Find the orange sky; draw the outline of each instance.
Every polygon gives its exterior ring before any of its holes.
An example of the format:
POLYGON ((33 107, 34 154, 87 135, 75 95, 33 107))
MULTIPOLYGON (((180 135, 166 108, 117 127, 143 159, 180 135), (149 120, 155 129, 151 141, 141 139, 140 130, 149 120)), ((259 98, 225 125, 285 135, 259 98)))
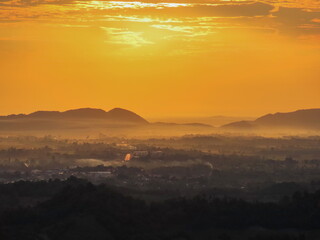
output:
POLYGON ((0 115, 23 112, 27 113, 38 110, 62 110, 81 107, 96 107, 108 110, 114 107, 127 108, 147 117, 180 116, 231 115, 256 116, 271 112, 320 107, 320 4, 319 0, 258 1, 194 0, 128 2, 112 1, 34 0, 0 0, 0 115))

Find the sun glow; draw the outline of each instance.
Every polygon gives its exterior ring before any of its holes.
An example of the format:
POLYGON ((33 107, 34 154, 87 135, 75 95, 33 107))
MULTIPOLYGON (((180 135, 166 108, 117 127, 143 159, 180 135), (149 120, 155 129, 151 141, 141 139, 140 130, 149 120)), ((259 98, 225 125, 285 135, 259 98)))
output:
POLYGON ((2 73, 0 94, 3 114, 13 112, 26 112, 41 109, 55 109, 79 107, 90 105, 95 107, 118 106, 138 111, 142 114, 202 114, 243 114, 252 115, 274 110, 275 103, 283 111, 301 108, 314 107, 313 102, 319 102, 320 16, 320 1, 233 1, 181 0, 173 2, 149 1, 127 1, 19 0, 2 0, 0 8, 0 62, 2 73), (19 101, 9 101, 13 96, 19 96, 19 101), (260 112, 262 104, 265 110, 260 112))

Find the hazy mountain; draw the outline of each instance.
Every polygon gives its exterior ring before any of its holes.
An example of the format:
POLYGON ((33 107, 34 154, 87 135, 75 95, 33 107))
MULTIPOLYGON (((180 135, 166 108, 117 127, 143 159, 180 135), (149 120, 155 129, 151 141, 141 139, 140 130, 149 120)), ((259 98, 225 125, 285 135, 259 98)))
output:
POLYGON ((249 117, 245 116, 239 117, 241 116, 217 116, 199 117, 195 116, 193 117, 173 117, 151 118, 150 120, 153 122, 165 122, 182 124, 191 123, 191 124, 196 123, 218 127, 221 126, 231 123, 239 121, 251 121, 255 119, 254 117, 249 117))
POLYGON ((246 129, 253 128, 257 125, 254 124, 254 121, 236 121, 238 122, 234 122, 221 126, 224 128, 228 128, 241 129, 239 130, 243 129, 245 130, 246 129))
POLYGON ((119 108, 115 108, 107 112, 101 109, 87 108, 81 108, 79 109, 69 110, 64 112, 54 111, 39 111, 29 114, 10 115, 6 116, 0 116, 0 120, 28 120, 32 119, 37 120, 73 120, 84 121, 82 120, 88 121, 96 119, 103 120, 109 122, 127 123, 144 124, 149 123, 145 119, 133 112, 123 109, 119 108))
POLYGON ((223 126, 224 128, 241 129, 273 128, 275 129, 279 128, 288 129, 297 129, 316 130, 320 130, 320 109, 307 109, 303 110, 298 110, 293 112, 283 113, 268 114, 261 117, 253 121, 242 121, 230 123, 223 126))
POLYGON ((209 128, 213 128, 213 126, 208 124, 198 123, 176 123, 160 122, 151 123, 154 125, 154 126, 167 127, 174 127, 181 126, 198 127, 209 128))

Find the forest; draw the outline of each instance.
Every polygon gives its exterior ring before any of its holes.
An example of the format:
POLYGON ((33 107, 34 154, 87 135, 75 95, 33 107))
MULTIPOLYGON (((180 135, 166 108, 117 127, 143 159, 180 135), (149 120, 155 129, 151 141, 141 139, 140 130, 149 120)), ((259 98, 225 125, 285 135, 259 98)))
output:
POLYGON ((303 192, 297 192, 290 196, 286 196, 279 201, 274 203, 250 202, 234 198, 218 198, 213 195, 204 194, 189 198, 177 198, 159 202, 147 202, 141 199, 127 196, 104 185, 94 185, 87 181, 72 177, 65 181, 31 182, 21 182, 5 186, 0 186, 2 192, 7 196, 6 203, 1 199, 1 206, 8 205, 0 210, 0 226, 1 239, 62 239, 117 239, 121 240, 130 239, 181 239, 203 239, 234 240, 239 239, 256 240, 260 239, 291 240, 319 239, 320 215, 320 190, 313 193, 303 192), (28 199, 28 202, 18 203, 14 200, 19 194, 19 199, 28 199))

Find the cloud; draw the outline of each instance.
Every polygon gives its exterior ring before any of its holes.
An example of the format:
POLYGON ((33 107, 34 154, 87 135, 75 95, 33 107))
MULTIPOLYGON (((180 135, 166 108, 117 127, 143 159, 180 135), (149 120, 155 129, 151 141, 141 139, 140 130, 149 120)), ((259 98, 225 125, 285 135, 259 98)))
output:
POLYGON ((46 4, 61 5, 74 3, 74 0, 0 0, 0 6, 5 7, 24 7, 35 6, 43 4, 46 4))
POLYGON ((320 24, 316 19, 320 18, 320 11, 312 11, 304 9, 298 8, 290 8, 280 7, 278 11, 273 13, 272 16, 274 16, 279 24, 278 28, 283 32, 294 34, 307 33, 309 32, 313 34, 319 32, 320 34, 320 24))
POLYGON ((263 3, 257 2, 256 3, 244 4, 239 4, 219 5, 215 6, 209 5, 204 5, 196 6, 192 9, 201 16, 209 16, 228 17, 232 17, 243 16, 247 17, 260 16, 264 16, 270 14, 270 12, 274 7, 271 5, 263 3))
POLYGON ((143 32, 138 32, 130 31, 127 29, 120 28, 102 27, 103 30, 106 31, 108 39, 106 42, 114 44, 127 45, 134 47, 139 47, 145 45, 153 44, 153 42, 146 40, 143 36, 143 32))
MULTIPOLYGON (((133 25, 138 26, 139 23, 147 23, 154 28, 165 30, 167 35, 169 31, 187 34, 190 32, 202 35, 208 34, 207 30, 194 26, 208 26, 212 27, 212 31, 219 31, 224 28, 233 29, 247 29, 251 28, 255 32, 259 31, 278 32, 282 34, 315 34, 320 32, 320 9, 307 9, 295 7, 284 7, 284 1, 277 2, 281 7, 276 7, 269 0, 269 3, 264 2, 232 1, 212 0, 210 4, 207 0, 178 0, 179 4, 175 3, 166 3, 155 0, 142 0, 142 3, 121 1, 109 1, 61 0, 0 0, 0 22, 21 21, 33 21, 44 22, 52 24, 59 23, 74 25, 80 25, 82 24, 114 28, 121 24, 120 28, 130 27, 133 25), (55 8, 51 8, 44 4, 56 4, 55 8), (1 4, 7 6, 1 8, 1 4)), ((125 42, 123 36, 131 36, 127 41, 134 45, 145 45, 143 34, 145 27, 137 30, 138 34, 109 32, 110 36, 114 36, 114 42, 125 42)))
MULTIPOLYGON (((113 10, 119 12, 124 10, 128 13, 143 14, 168 15, 191 16, 221 16, 225 17, 248 16, 261 16, 268 15, 274 7, 268 4, 259 2, 231 2, 226 3, 222 1, 217 1, 213 3, 205 3, 197 1, 193 2, 187 1, 184 3, 176 3, 152 2, 143 0, 139 3, 122 1, 94 1, 97 2, 101 2, 101 8, 109 11, 113 10)), ((47 4, 57 5, 76 4, 74 0, 0 0, 0 6, 19 7, 26 7, 47 4)), ((90 7, 90 1, 79 0, 76 2, 82 2, 87 3, 90 7)))
POLYGON ((320 18, 320 12, 310 11, 304 9, 298 8, 290 8, 280 7, 278 11, 272 14, 274 16, 280 21, 284 24, 289 25, 295 26, 297 25, 311 23, 313 19, 320 18))
MULTIPOLYGON (((179 5, 175 6, 156 4, 151 5, 139 8, 133 8, 125 9, 126 14, 141 15, 147 15, 173 17, 171 16, 178 17, 244 17, 265 16, 269 15, 274 8, 273 6, 265 3, 257 2, 253 3, 221 4, 206 4, 192 3, 179 5)), ((120 9, 115 9, 118 11, 120 9)))

